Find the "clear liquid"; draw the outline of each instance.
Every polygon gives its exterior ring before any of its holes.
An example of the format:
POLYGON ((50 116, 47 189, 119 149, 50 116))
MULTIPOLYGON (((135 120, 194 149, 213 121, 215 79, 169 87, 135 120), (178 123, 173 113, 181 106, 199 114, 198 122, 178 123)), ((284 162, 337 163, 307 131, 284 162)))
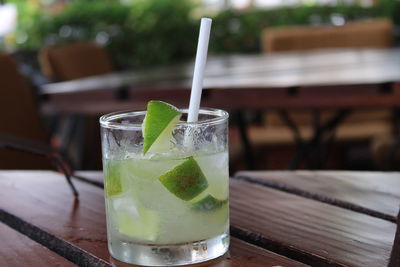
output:
POLYGON ((184 162, 186 158, 176 158, 146 159, 138 157, 121 160, 105 160, 104 164, 106 179, 106 201, 109 250, 115 259, 134 264, 159 266, 170 265, 180 265, 204 261, 223 255, 227 250, 229 243, 229 210, 227 201, 222 204, 204 211, 194 209, 192 204, 209 194, 220 200, 228 200, 228 152, 194 157, 208 181, 208 188, 191 201, 182 200, 170 192, 157 178, 184 162))

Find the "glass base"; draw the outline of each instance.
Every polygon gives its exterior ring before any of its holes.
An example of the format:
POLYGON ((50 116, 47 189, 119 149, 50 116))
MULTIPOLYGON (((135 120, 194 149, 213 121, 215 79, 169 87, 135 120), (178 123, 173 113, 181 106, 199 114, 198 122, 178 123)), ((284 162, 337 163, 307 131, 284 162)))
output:
POLYGON ((225 233, 213 238, 196 242, 168 245, 148 245, 119 241, 109 243, 109 251, 114 258, 120 261, 131 264, 149 266, 167 266, 172 265, 174 266, 198 263, 214 259, 225 254, 229 246, 229 233, 225 233))

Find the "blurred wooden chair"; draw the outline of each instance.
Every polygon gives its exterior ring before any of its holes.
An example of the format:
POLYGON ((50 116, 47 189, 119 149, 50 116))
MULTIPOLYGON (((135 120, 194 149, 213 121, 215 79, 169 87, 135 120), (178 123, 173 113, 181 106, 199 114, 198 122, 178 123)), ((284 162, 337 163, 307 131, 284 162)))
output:
MULTIPOLYGON (((393 44, 393 26, 390 20, 383 19, 348 23, 342 26, 308 26, 267 28, 262 32, 261 43, 262 53, 268 54, 277 52, 302 51, 308 51, 317 49, 338 48, 390 48, 393 44)), ((335 133, 335 139, 341 141, 367 141, 372 139, 376 136, 386 135, 390 133, 392 129, 391 125, 392 115, 391 111, 379 109, 371 109, 369 110, 362 110, 353 112, 340 124, 335 133)), ((275 112, 263 113, 264 119, 263 126, 250 129, 249 136, 253 143, 258 144, 287 146, 296 144, 296 136, 279 113, 275 112)), ((287 114, 298 127, 300 137, 304 139, 309 139, 313 133, 313 124, 315 124, 313 117, 313 113, 309 111, 291 111, 287 114)), ((318 111, 319 124, 323 124, 333 116, 334 112, 330 111, 318 111)))
POLYGON ((385 48, 393 46, 394 40, 393 30, 394 28, 392 22, 387 19, 376 19, 374 20, 347 23, 342 26, 308 26, 286 27, 267 28, 262 32, 261 45, 263 53, 271 53, 289 51, 302 51, 315 49, 332 48, 385 48))
POLYGON ((47 47, 42 50, 39 56, 39 60, 41 64, 42 72, 49 78, 55 81, 63 81, 76 79, 91 76, 104 74, 112 72, 114 69, 110 59, 108 55, 104 49, 93 42, 82 42, 73 44, 51 47, 47 47))
MULTIPOLYGON (((1 93, 0 102, 0 108, 2 115, 0 118, 0 133, 3 133, 14 136, 40 142, 48 143, 49 140, 47 136, 39 114, 39 110, 32 90, 25 79, 18 71, 17 65, 12 56, 4 54, 0 56, 0 89, 1 93)), ((23 152, 18 151, 6 150, 0 149, 0 169, 48 169, 52 166, 47 159, 23 152)))
MULTIPOLYGON (((110 73, 115 70, 106 51, 94 42, 77 42, 79 43, 50 47, 46 47, 40 52, 39 59, 43 73, 50 79, 54 81, 65 81, 110 73)), ((101 169, 100 141, 98 133, 99 131, 98 118, 94 116, 90 117, 86 117, 74 115, 70 115, 60 119, 62 125, 66 125, 60 132, 69 132, 70 134, 66 143, 76 143, 70 147, 75 147, 74 151, 69 151, 69 154, 74 154, 70 157, 75 160, 74 166, 79 168, 94 169, 101 169), (79 125, 80 131, 71 130, 72 125, 79 125)), ((115 91, 115 98, 123 100, 126 96, 126 88, 118 88, 115 91)), ((61 95, 58 101, 65 101, 61 95)), ((58 133, 55 138, 62 136, 62 133, 58 133)))

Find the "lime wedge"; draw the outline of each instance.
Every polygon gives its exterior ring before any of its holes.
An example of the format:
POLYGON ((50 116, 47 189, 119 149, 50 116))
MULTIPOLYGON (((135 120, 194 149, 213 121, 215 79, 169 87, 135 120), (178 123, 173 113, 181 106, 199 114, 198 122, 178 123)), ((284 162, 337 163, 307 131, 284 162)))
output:
POLYGON ((119 194, 122 192, 121 177, 121 170, 119 165, 111 161, 104 161, 104 169, 105 187, 105 191, 107 196, 110 196, 119 194))
POLYGON ((200 200, 194 203, 193 204, 192 209, 198 211, 207 212, 215 210, 219 208, 220 208, 227 203, 227 200, 221 200, 216 198, 209 194, 207 196, 200 200))
POLYGON ((208 186, 208 182, 199 166, 193 157, 189 157, 187 160, 182 163, 158 178, 163 185, 172 193, 179 198, 187 201, 192 199, 198 195, 205 190, 208 186))
POLYGON ((144 120, 142 126, 144 139, 143 150, 143 154, 145 154, 149 151, 154 152, 164 152, 170 150, 170 142, 172 139, 172 133, 173 129, 179 120, 181 113, 178 109, 171 105, 161 101, 149 101, 147 108, 147 112, 144 120))

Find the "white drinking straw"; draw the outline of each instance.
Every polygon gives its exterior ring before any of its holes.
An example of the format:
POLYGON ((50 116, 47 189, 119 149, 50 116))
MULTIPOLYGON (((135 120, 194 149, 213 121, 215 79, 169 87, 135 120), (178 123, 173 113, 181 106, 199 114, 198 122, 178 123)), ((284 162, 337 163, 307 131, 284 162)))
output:
POLYGON ((198 114, 200 106, 204 75, 205 68, 207 57, 208 47, 211 27, 212 19, 208 18, 202 18, 201 21, 197 50, 193 77, 188 116, 188 122, 196 122, 198 119, 198 114))

